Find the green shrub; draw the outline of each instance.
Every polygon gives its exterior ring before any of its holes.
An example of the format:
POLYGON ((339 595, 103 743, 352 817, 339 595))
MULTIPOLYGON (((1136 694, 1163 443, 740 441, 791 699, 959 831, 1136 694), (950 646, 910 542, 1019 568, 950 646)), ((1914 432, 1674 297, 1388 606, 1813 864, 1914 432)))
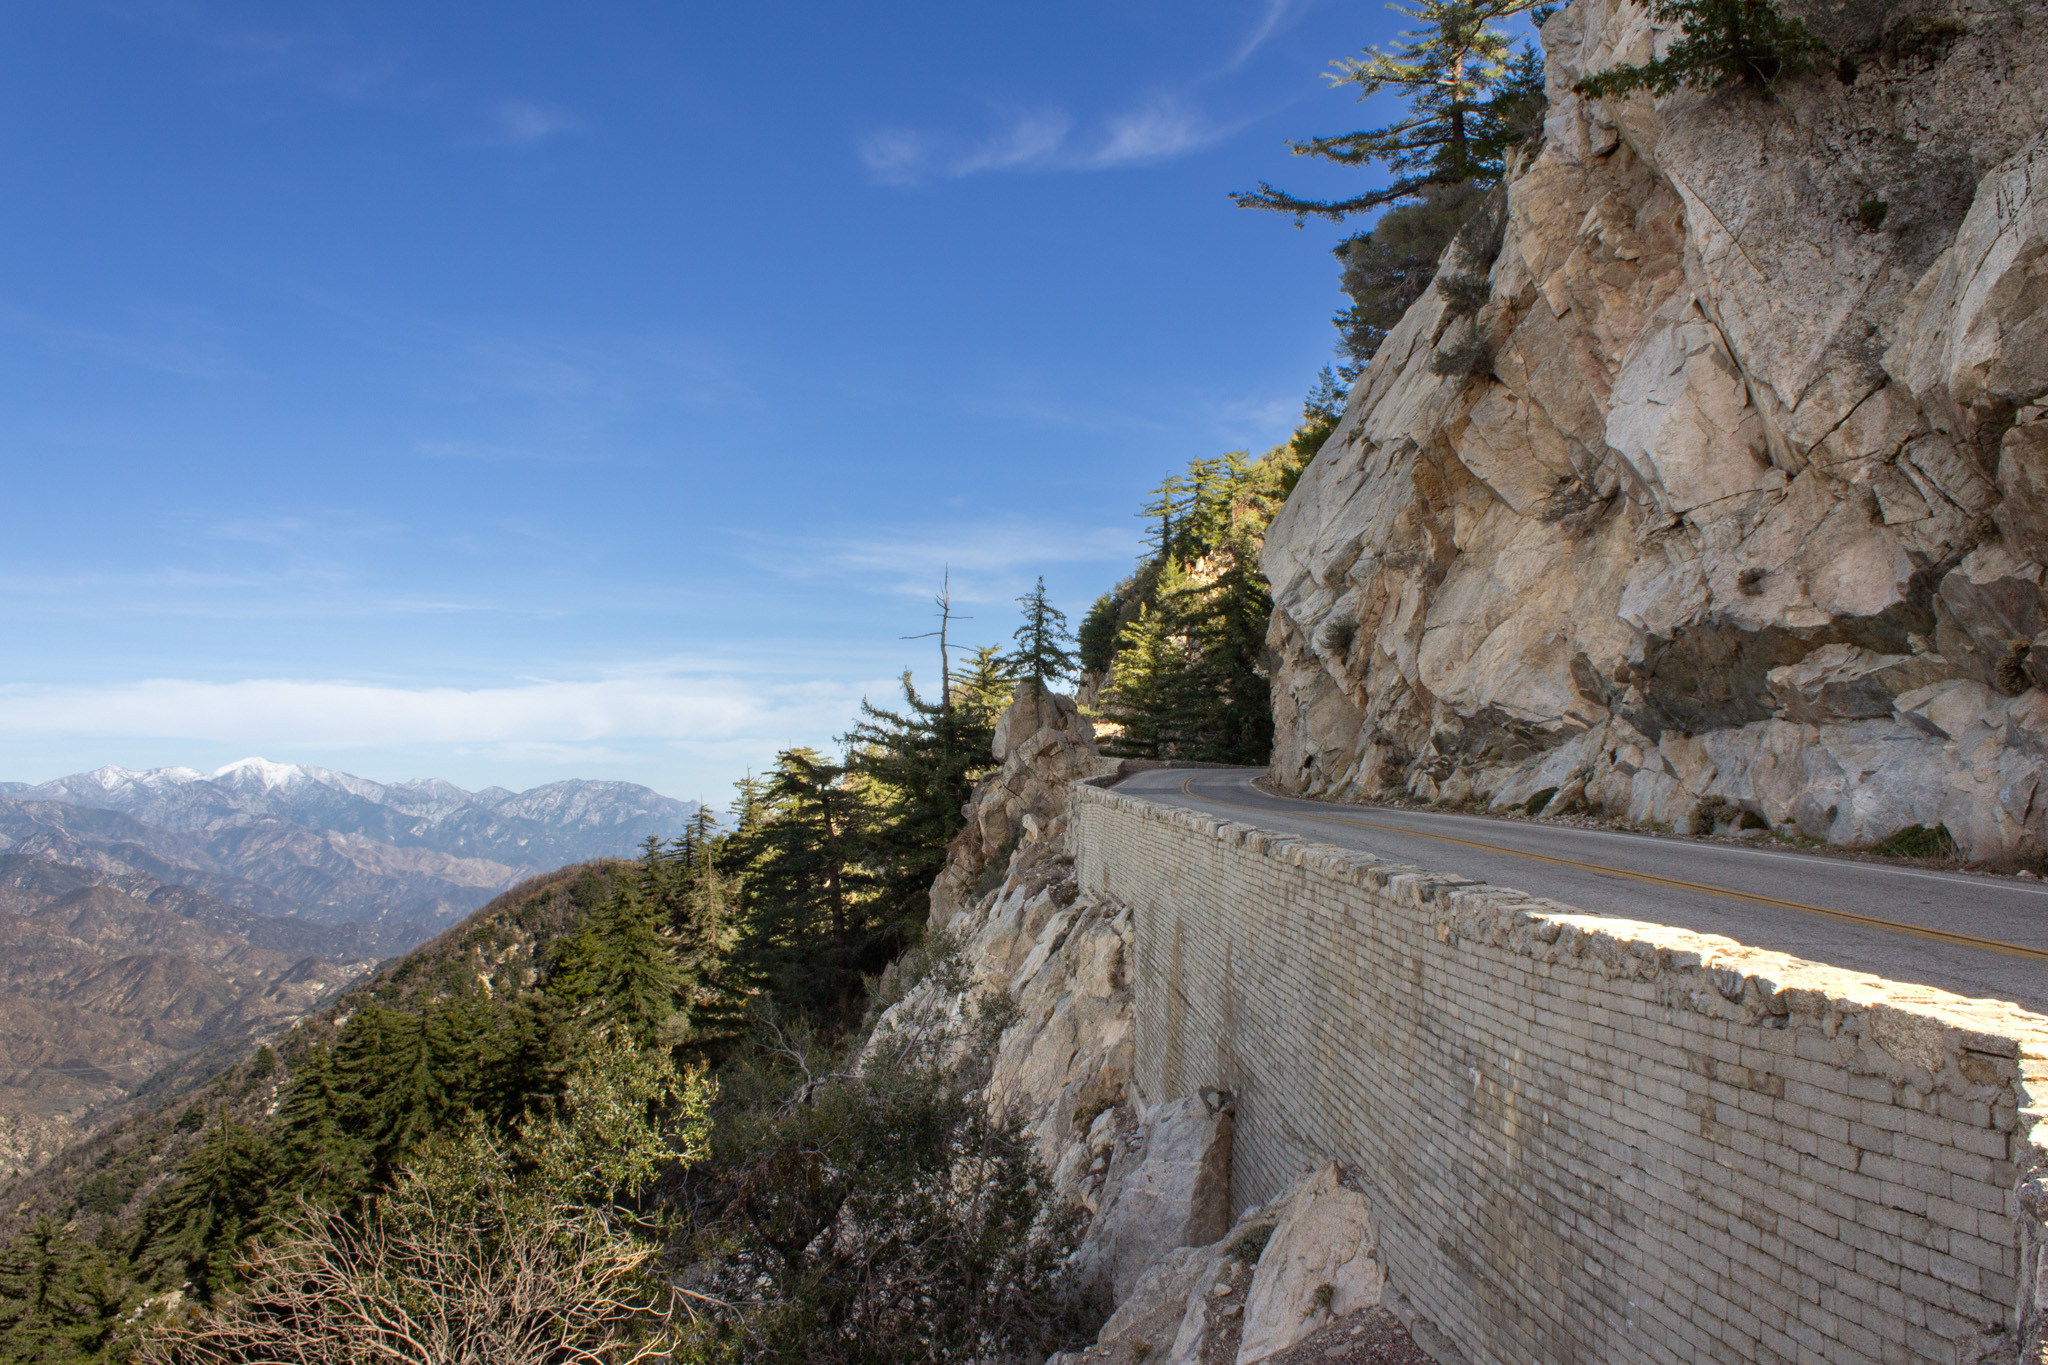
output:
POLYGON ((1916 823, 1898 830, 1876 845, 1872 851, 1882 855, 1909 858, 1946 860, 1956 858, 1958 850, 1953 837, 1943 824, 1930 829, 1916 823))
POLYGON ((1472 375, 1490 367, 1493 355, 1484 338, 1475 331, 1432 355, 1430 365, 1431 371, 1437 375, 1459 377, 1472 375))
POLYGON ((1532 816, 1540 814, 1557 794, 1558 788, 1549 787, 1532 794, 1522 805, 1522 809, 1525 814, 1532 816))
POLYGON ((1641 65, 1622 65, 1582 77, 1573 88, 1586 96, 1611 97, 1640 92, 1665 96, 1683 85, 1707 91, 1728 82, 1767 87, 1781 76, 1819 69, 1828 64, 1828 53, 1799 20, 1782 17, 1764 0, 1651 0, 1650 10, 1658 22, 1679 24, 1682 34, 1663 57, 1641 65))
POLYGON ((1696 834, 1710 834, 1722 824, 1734 825, 1744 813, 1737 804, 1722 796, 1713 795, 1702 798, 1695 803, 1689 818, 1690 829, 1696 834))
POLYGON ((1445 303, 1447 312, 1455 316, 1469 316, 1477 313, 1489 300, 1492 288, 1490 279, 1484 273, 1445 275, 1437 281, 1438 290, 1445 303))
POLYGON ((1234 1240, 1228 1249, 1230 1256, 1246 1264, 1257 1264, 1276 1229, 1274 1224, 1260 1224, 1247 1229, 1234 1240))

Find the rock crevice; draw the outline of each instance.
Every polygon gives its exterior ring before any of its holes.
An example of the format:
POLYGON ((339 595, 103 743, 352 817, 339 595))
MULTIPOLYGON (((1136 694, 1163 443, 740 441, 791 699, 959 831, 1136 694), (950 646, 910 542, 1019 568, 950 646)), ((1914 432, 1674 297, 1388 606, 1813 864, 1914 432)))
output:
POLYGON ((1817 838, 1871 844, 1909 825, 1946 826, 1966 853, 1990 860, 2041 857, 2047 759, 2036 715, 2048 675, 2048 160, 2048 6, 2033 0, 1838 14, 1814 0, 1812 21, 1844 47, 1839 69, 1755 90, 1589 102, 1570 88, 1580 74, 1648 55, 1671 36, 1628 0, 1575 0, 1544 25, 1550 109, 1540 147, 1510 170, 1500 251, 1490 264, 1453 244, 1438 277, 1484 273, 1490 298, 1473 323, 1489 359, 1470 375, 1431 363, 1465 336, 1434 285, 1393 331, 1355 387, 1344 417, 1268 531, 1263 561, 1274 591, 1275 778, 1289 789, 1343 799, 1396 794, 1506 806, 1552 786, 1613 815, 1684 826, 1714 796, 1817 838), (1953 729, 1926 723, 1926 689, 1944 688, 1953 729))

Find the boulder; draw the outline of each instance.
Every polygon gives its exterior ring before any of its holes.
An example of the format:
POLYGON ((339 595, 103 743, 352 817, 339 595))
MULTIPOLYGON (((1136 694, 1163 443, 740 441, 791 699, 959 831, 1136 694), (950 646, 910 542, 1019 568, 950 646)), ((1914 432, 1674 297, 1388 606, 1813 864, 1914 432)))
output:
POLYGON ((1229 1186, 1233 1107, 1229 1094, 1205 1089, 1203 1093, 1147 1107, 1119 1142, 1101 1198, 1101 1209, 1076 1253, 1076 1264, 1084 1279, 1107 1288, 1116 1304, 1127 1301, 1145 1270, 1174 1247, 1203 1246, 1219 1238, 1230 1226, 1229 1186))
POLYGON ((1334 1162, 1323 1166, 1279 1203, 1279 1220, 1256 1265, 1243 1313, 1244 1323, 1235 1365, 1254 1365, 1320 1330, 1326 1323, 1381 1304, 1387 1277, 1379 1260, 1369 1205, 1354 1179, 1334 1162))
POLYGON ((1838 643, 1820 647, 1795 664, 1772 669, 1766 680, 1783 718, 1810 723, 1892 716, 1895 698, 1947 677, 1950 672, 1945 660, 1935 655, 1881 654, 1851 645, 1838 643))
POLYGON ((967 823, 948 848, 948 860, 931 890, 931 927, 942 929, 973 900, 989 875, 1005 871, 999 864, 1032 843, 1060 846, 1067 819, 1069 783, 1113 768, 1115 762, 1103 759, 1095 744, 1093 726, 1071 697, 1047 691, 1028 681, 1021 684, 996 725, 991 753, 1000 766, 978 784, 966 810, 967 823))

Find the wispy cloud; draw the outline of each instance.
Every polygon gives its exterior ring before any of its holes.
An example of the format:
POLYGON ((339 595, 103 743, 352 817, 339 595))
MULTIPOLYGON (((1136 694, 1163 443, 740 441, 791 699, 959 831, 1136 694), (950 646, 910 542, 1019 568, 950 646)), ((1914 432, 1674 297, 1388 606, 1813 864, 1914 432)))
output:
POLYGON ((54 349, 88 353, 166 375, 218 382, 248 374, 248 370, 226 347, 223 329, 204 316, 186 309, 140 313, 124 326, 84 325, 46 319, 19 309, 0 307, 0 327, 54 349))
POLYGON ((485 125, 483 131, 468 140, 471 145, 517 148, 529 147, 556 135, 579 130, 585 126, 582 120, 568 111, 553 105, 526 99, 504 99, 489 103, 482 112, 485 125))
POLYGON ((531 682, 491 687, 404 687, 345 681, 263 679, 229 682, 158 679, 113 686, 0 688, 0 734, 43 737, 58 734, 182 739, 239 744, 254 750, 472 744, 542 747, 628 739, 713 742, 810 734, 842 724, 864 690, 879 694, 888 684, 805 681, 773 683, 747 677, 670 675, 531 682))
POLYGON ((1264 0, 1259 17, 1225 68, 1233 69, 1243 64, 1289 20, 1306 7, 1302 0, 1264 0))
POLYGON ((939 523, 909 523, 870 529, 860 534, 814 537, 798 542, 757 535, 738 538, 738 555, 762 571, 785 579, 857 581, 880 593, 928 598, 949 571, 956 601, 1008 602, 1027 576, 1053 565, 1102 562, 1119 565, 1136 552, 1138 532, 1123 527, 1015 520, 958 520, 939 523))
POLYGON ((1082 130, 1065 110, 1041 109, 1014 114, 998 129, 976 140, 897 127, 878 131, 863 139, 858 149, 862 161, 876 182, 899 187, 1001 171, 1074 172, 1101 171, 1174 159, 1215 144, 1234 129, 1210 122, 1180 97, 1160 93, 1082 130))

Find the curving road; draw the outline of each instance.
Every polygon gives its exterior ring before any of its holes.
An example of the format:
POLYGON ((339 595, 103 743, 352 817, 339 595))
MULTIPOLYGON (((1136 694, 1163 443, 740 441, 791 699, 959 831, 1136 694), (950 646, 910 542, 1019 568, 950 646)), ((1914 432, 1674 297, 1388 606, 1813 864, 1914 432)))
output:
POLYGON ((1777 849, 1398 808, 1352 806, 1273 796, 1251 785, 1259 769, 1166 769, 1135 773, 1116 785, 1120 792, 1503 887, 1603 914, 1725 935, 1742 943, 1898 981, 1920 983, 1967 996, 1997 998, 2048 1015, 2048 884, 1972 874, 1947 873, 1777 849))

